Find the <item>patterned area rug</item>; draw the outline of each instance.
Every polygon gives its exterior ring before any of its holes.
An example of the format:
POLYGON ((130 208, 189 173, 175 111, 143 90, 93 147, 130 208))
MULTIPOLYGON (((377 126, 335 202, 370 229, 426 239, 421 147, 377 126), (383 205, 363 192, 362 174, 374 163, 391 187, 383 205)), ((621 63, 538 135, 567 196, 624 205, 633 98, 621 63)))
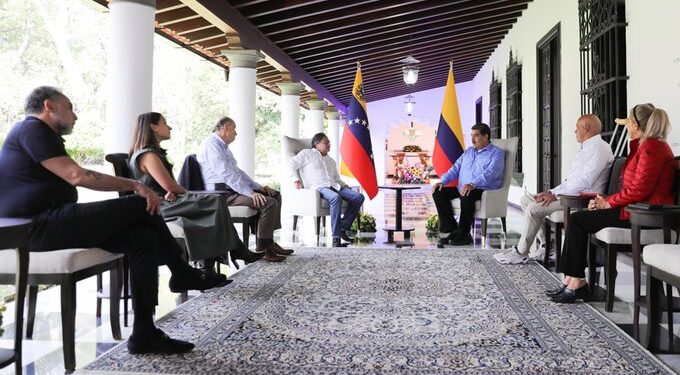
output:
POLYGON ((544 288, 557 286, 559 282, 538 265, 506 266, 496 263, 490 250, 338 249, 300 249, 281 264, 257 262, 234 276, 234 282, 225 288, 205 293, 184 304, 160 321, 158 325, 171 336, 195 342, 197 346, 193 352, 180 356, 129 355, 123 343, 87 366, 88 370, 123 372, 190 374, 256 373, 296 374, 367 373, 453 373, 472 372, 488 374, 507 373, 523 374, 536 373, 669 374, 673 373, 615 326, 586 304, 560 305, 550 302, 543 294, 544 288))

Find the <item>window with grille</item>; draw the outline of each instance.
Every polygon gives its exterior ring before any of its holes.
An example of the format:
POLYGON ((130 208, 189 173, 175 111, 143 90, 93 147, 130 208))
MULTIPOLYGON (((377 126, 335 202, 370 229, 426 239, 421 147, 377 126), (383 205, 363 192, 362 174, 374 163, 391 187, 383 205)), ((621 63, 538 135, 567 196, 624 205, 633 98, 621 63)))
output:
POLYGON ((500 139, 502 136, 501 126, 502 92, 502 86, 493 72, 489 92, 489 125, 491 132, 492 139, 500 139))
POLYGON ((627 117, 627 106, 626 43, 625 0, 579 0, 579 22, 581 77, 581 114, 593 113, 599 116, 603 125, 602 137, 608 140, 614 128, 614 119, 627 117))
POLYGON ((522 173, 522 107, 521 92, 522 94, 521 79, 522 65, 514 58, 511 50, 510 54, 509 63, 506 73, 506 78, 507 90, 506 94, 507 110, 507 138, 518 137, 517 157, 514 166, 514 173, 522 173))

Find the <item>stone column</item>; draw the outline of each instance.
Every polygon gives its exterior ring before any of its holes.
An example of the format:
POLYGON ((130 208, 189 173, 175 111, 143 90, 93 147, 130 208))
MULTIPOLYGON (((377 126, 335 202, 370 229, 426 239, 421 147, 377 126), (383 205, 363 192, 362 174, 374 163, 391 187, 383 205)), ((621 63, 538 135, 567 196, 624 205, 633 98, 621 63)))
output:
POLYGON ((306 121, 306 128, 305 137, 310 138, 315 134, 324 131, 324 115, 325 101, 317 99, 316 93, 312 93, 312 99, 308 100, 307 102, 309 109, 308 117, 306 121))
POLYGON ((339 166, 339 148, 340 144, 339 131, 339 113, 334 106, 330 105, 326 110, 326 116, 328 123, 328 128, 327 135, 329 139, 331 147, 329 155, 336 161, 338 168, 339 166))
POLYGON ((111 0, 109 3, 110 15, 108 51, 108 74, 107 81, 108 87, 105 134, 105 153, 128 152, 133 130, 137 117, 141 114, 152 110, 153 47, 155 15, 155 0, 111 0))
POLYGON ((277 83, 281 91, 280 103, 281 117, 281 134, 293 138, 299 138, 300 102, 300 92, 302 88, 302 84, 298 82, 288 82, 277 83))
POLYGON ((232 118, 236 124, 237 135, 235 140, 229 147, 236 159, 240 168, 250 176, 254 178, 255 158, 255 121, 256 99, 256 64, 265 57, 258 50, 223 50, 221 54, 229 59, 230 63, 228 94, 229 111, 228 116, 232 118))

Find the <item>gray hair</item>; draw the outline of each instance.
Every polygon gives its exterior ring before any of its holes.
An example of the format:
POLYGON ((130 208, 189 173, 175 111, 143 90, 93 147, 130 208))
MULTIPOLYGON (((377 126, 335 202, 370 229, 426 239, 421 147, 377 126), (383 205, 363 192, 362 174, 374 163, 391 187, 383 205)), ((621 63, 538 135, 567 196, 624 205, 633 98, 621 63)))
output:
POLYGON ((31 93, 26 97, 24 106, 25 114, 39 114, 43 112, 44 108, 44 104, 45 100, 54 100, 60 97, 64 97, 65 96, 61 91, 54 87, 48 86, 41 86, 31 91, 31 93))

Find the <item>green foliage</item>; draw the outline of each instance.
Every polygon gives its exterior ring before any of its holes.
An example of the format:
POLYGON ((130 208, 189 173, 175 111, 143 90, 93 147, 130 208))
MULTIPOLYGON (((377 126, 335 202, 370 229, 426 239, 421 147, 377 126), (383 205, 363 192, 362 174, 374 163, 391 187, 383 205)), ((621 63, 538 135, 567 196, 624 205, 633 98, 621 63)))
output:
POLYGON ((4 304, 0 304, 0 336, 2 336, 4 332, 4 328, 2 328, 3 316, 2 312, 6 311, 6 308, 4 304))
POLYGON ((429 217, 426 223, 426 232, 429 234, 433 234, 438 233, 439 229, 439 219, 437 214, 434 214, 429 217))
MULTIPOLYGON (((362 232, 368 232, 372 233, 376 232, 376 221, 375 217, 370 214, 371 213, 359 212, 358 218, 360 223, 360 227, 362 232)), ((356 232, 357 230, 357 219, 352 224, 350 230, 356 232)))
POLYGON ((82 164, 100 164, 104 163, 104 151, 102 148, 94 147, 68 147, 66 150, 70 157, 74 159, 77 163, 82 164))

